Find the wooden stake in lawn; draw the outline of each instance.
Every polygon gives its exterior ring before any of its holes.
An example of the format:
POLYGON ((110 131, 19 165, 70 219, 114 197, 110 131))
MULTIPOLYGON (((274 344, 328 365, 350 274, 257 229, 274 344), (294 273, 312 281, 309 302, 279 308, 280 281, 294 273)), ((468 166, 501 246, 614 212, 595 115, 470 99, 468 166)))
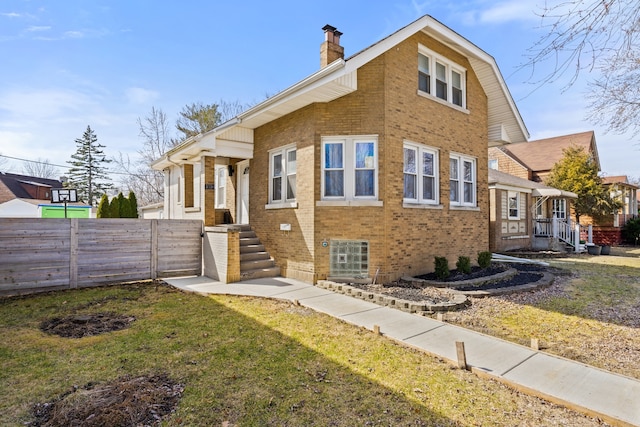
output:
POLYGON ((468 368, 466 360, 466 358, 464 342, 456 341, 456 347, 458 363, 458 368, 467 370, 468 368))
POLYGON ((531 348, 536 351, 538 351, 540 348, 539 343, 539 339, 537 338, 531 338, 531 348))

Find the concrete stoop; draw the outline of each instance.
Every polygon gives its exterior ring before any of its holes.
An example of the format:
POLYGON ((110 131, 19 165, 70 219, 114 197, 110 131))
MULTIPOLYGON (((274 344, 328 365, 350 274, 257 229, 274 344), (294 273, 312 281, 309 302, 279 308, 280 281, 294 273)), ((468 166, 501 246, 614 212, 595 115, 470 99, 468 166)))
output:
POLYGON ((259 278, 276 277, 280 275, 280 267, 276 266, 274 260, 266 250, 255 233, 248 224, 241 226, 240 236, 240 275, 242 280, 246 280, 259 278))

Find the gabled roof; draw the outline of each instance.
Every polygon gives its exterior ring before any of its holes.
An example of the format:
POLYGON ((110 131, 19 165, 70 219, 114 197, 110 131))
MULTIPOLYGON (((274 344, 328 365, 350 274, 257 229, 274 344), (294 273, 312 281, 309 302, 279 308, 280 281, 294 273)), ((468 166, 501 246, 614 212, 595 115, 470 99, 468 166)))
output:
POLYGON ((0 180, 6 187, 16 198, 31 199, 31 195, 25 190, 24 185, 29 185, 52 188, 60 188, 63 186, 62 182, 57 180, 37 177, 0 172, 0 180))
MULTIPOLYGON (((491 140, 509 142, 525 142, 529 136, 525 125, 494 58, 478 47, 429 15, 425 15, 407 26, 345 60, 339 59, 299 82, 242 113, 233 119, 204 134, 191 138, 164 154, 162 158, 152 163, 152 167, 159 169, 170 166, 174 161, 189 159, 205 151, 212 155, 226 155, 224 141, 253 144, 253 129, 313 103, 332 101, 357 90, 357 70, 361 67, 418 32, 423 32, 466 57, 478 78, 488 98, 488 133, 491 140)), ((244 147, 247 154, 246 159, 251 157, 250 147, 244 147)))
POLYGON ((572 146, 583 147, 587 153, 591 153, 595 160, 600 171, 600 165, 594 131, 585 132, 555 137, 508 145, 499 148, 508 155, 534 172, 541 172, 550 171, 557 162, 561 160, 564 155, 563 150, 572 146))
POLYGON ((488 180, 489 188, 496 188, 506 190, 515 190, 530 193, 536 197, 544 196, 553 197, 578 198, 575 193, 550 187, 538 182, 532 181, 518 177, 493 169, 489 169, 489 176, 488 180))

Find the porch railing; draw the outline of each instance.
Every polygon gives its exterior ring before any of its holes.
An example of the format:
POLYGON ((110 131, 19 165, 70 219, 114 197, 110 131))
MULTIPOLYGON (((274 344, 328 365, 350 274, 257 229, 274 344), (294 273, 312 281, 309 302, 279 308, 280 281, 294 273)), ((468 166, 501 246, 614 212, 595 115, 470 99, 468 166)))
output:
POLYGON ((584 248, 580 242, 583 240, 590 244, 593 240, 592 225, 582 226, 576 223, 573 223, 569 220, 561 219, 555 218, 539 218, 533 220, 533 225, 534 235, 540 237, 551 237, 568 244, 573 247, 575 252, 581 252, 584 248))

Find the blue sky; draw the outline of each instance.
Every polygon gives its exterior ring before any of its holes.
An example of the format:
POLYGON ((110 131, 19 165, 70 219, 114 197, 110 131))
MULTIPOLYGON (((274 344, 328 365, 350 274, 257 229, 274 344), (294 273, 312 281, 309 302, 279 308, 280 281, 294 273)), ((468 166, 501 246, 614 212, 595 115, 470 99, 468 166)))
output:
MULTIPOLYGON (((173 124, 182 106, 195 102, 211 103, 219 100, 254 104, 288 87, 319 69, 319 47, 323 39, 322 27, 329 23, 344 33, 340 40, 348 57, 428 13, 495 57, 533 140, 595 129, 603 173, 640 177, 639 145, 627 135, 606 134, 604 130, 584 120, 587 105, 584 94, 588 75, 583 75, 576 85, 564 92, 562 82, 540 88, 531 94, 530 71, 517 69, 525 60, 526 52, 543 33, 536 13, 544 0, 382 1, 363 0, 323 1, 193 1, 172 2, 157 0, 1 0, 0 7, 0 145, 1 155, 35 160, 42 159, 65 166, 88 124, 92 127, 109 158, 125 152, 134 155, 142 142, 138 135, 137 118, 147 116, 152 106, 163 109, 173 124)), ((11 159, 3 169, 21 173, 22 163, 11 159)))

